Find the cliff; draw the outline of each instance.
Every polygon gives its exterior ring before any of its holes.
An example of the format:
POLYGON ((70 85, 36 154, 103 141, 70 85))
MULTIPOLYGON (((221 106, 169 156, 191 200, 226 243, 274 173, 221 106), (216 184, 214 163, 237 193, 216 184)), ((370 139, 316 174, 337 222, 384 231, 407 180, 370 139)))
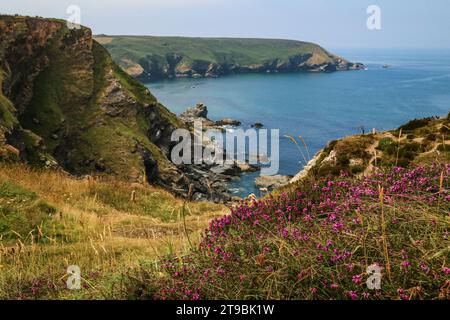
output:
MULTIPOLYGON (((173 130, 184 125, 179 119, 158 102, 148 89, 125 73, 113 61, 107 51, 92 38, 90 29, 83 27, 79 29, 68 29, 65 21, 15 16, 0 16, 0 161, 22 161, 36 166, 61 168, 75 175, 105 174, 114 175, 131 182, 147 182, 161 185, 179 195, 186 195, 193 182, 195 198, 209 198, 219 201, 224 197, 207 190, 211 186, 207 172, 177 167, 168 160, 172 145, 170 139, 173 130)), ((212 180, 212 185, 218 193, 226 193, 221 180, 212 180)))
POLYGON ((111 54, 114 60, 129 74, 143 81, 149 81, 170 78, 218 77, 230 74, 247 73, 307 72, 330 72, 344 70, 355 70, 365 68, 362 64, 349 62, 328 52, 316 44, 298 41, 286 40, 264 39, 214 38, 153 37, 147 36, 109 36, 104 35, 95 37, 111 54))

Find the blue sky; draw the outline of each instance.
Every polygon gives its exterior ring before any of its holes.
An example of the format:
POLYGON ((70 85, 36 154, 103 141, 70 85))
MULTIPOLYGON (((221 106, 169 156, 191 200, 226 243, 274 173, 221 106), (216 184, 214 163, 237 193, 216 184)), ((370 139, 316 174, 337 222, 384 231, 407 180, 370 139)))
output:
POLYGON ((316 42, 329 48, 450 48, 450 0, 282 0, 90 0, 0 0, 0 12, 63 18, 67 18, 66 9, 71 4, 78 5, 81 9, 81 23, 93 29, 94 33, 117 34, 201 36, 279 38, 285 38, 316 42), (365 24, 368 17, 366 10, 369 5, 377 5, 381 8, 382 30, 369 31, 365 24))

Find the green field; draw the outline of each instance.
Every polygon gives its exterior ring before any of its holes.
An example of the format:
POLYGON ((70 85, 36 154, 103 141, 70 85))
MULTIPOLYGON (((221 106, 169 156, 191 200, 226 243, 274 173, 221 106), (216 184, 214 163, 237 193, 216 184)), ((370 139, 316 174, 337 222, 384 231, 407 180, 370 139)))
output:
POLYGON ((111 37, 95 37, 102 44, 112 53, 114 57, 120 59, 127 58, 140 59, 150 54, 165 56, 168 53, 178 53, 191 60, 200 60, 209 61, 217 63, 236 63, 242 65, 264 63, 269 60, 277 58, 282 59, 287 59, 292 56, 304 53, 313 53, 322 55, 331 62, 333 58, 324 49, 317 45, 305 42, 289 40, 263 39, 225 38, 198 38, 176 37, 131 36, 115 36, 111 37))

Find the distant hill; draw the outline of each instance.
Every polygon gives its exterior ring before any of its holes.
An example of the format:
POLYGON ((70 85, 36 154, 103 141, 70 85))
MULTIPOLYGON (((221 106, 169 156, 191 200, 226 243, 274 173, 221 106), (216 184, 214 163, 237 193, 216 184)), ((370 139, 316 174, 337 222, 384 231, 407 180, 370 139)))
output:
POLYGON ((114 60, 127 72, 143 81, 149 81, 167 78, 217 77, 229 74, 246 73, 299 72, 303 71, 314 72, 328 72, 344 70, 355 70, 363 68, 362 64, 350 62, 328 52, 316 44, 305 42, 289 40, 262 39, 226 38, 197 38, 175 37, 133 36, 114 36, 100 35, 94 38, 105 47, 111 54, 114 60))

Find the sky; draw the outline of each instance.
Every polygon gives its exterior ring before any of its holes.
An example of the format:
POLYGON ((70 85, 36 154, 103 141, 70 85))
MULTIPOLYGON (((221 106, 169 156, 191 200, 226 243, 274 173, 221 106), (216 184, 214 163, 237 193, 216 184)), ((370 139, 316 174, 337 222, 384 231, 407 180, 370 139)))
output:
POLYGON ((446 48, 450 48, 450 0, 281 0, 50 0, 0 0, 0 13, 62 18, 67 19, 70 15, 66 12, 69 5, 77 5, 80 9, 81 23, 92 28, 95 34, 123 35, 150 35, 216 37, 245 37, 293 39, 318 43, 328 48, 446 48), (367 9, 371 4, 380 7, 381 30, 369 30, 367 23, 369 16, 367 9))

